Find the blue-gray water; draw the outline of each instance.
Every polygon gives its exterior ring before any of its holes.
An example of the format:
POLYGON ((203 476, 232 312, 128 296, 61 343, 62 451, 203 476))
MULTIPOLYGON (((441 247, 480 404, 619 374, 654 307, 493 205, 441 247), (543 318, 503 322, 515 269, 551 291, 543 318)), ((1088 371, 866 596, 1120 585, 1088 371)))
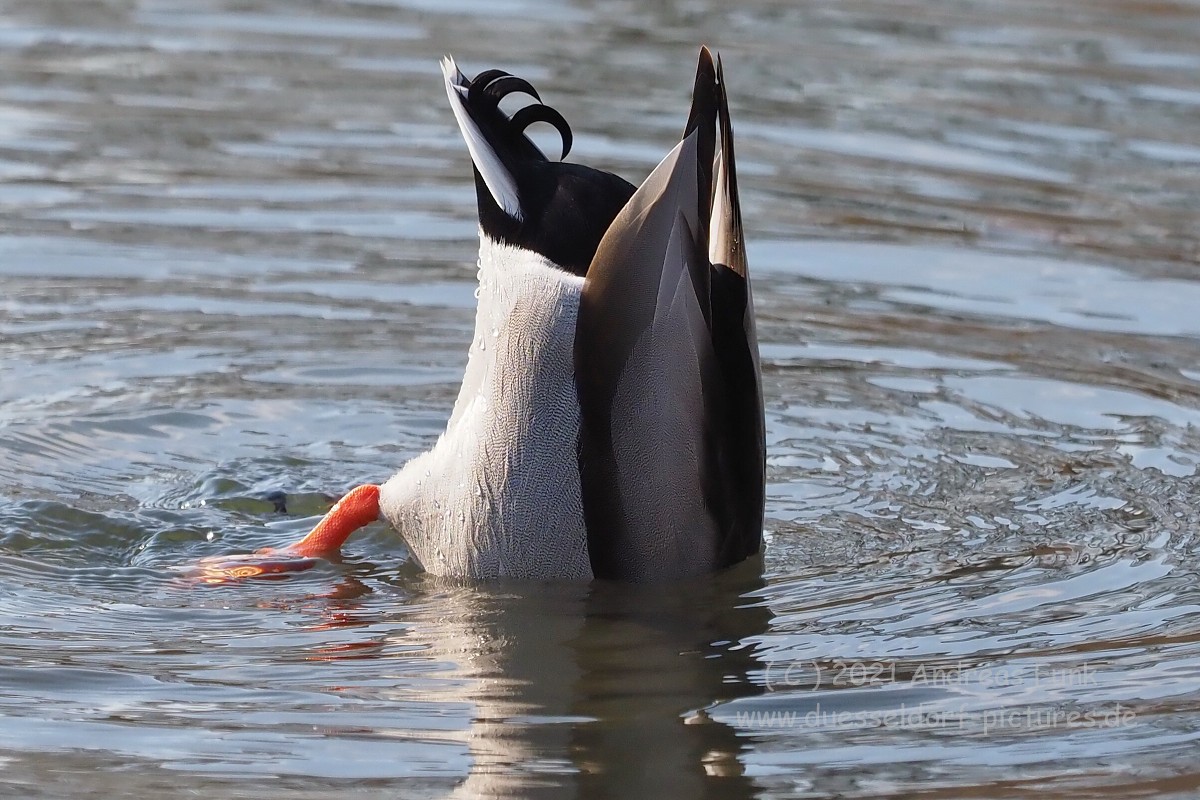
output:
POLYGON ((230 0, 9 0, 0 14, 0 797, 644 796, 649 797, 1186 797, 1200 791, 1200 554, 1200 225, 1200 3, 1001 1, 946 3, 885 0, 618 3, 230 0), (432 442, 447 419, 471 335, 475 246, 474 198, 466 155, 446 105, 436 59, 451 51, 468 72, 498 66, 531 78, 577 133, 573 157, 640 180, 680 134, 699 42, 722 49, 732 94, 762 350, 770 453, 765 557, 712 581, 649 590, 603 586, 457 585, 424 577, 383 525, 350 540, 343 559, 284 580, 197 589, 167 567, 298 538, 346 487, 380 479, 432 442), (273 513, 271 492, 287 492, 289 514, 273 513))

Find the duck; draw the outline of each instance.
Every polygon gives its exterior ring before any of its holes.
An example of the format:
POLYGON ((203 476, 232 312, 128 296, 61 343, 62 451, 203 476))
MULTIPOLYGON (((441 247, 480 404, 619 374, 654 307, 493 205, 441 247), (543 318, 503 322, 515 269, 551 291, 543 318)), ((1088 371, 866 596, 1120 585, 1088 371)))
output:
POLYGON ((420 566, 433 575, 464 579, 597 580, 648 582, 691 578, 727 568, 759 552, 764 539, 765 435, 761 372, 734 157, 734 138, 721 59, 704 46, 699 53, 690 111, 681 138, 638 187, 613 173, 565 160, 574 142, 570 126, 528 80, 494 68, 467 78, 449 55, 441 63, 447 99, 471 160, 478 208, 478 307, 464 377, 445 430, 429 450, 411 459, 383 484, 364 484, 347 493, 305 538, 281 552, 303 563, 338 550, 353 531, 382 517, 397 531, 420 566), (525 132, 535 122, 551 125, 561 137, 561 158, 550 159, 525 132), (510 115, 499 103, 515 93, 532 99, 510 115))

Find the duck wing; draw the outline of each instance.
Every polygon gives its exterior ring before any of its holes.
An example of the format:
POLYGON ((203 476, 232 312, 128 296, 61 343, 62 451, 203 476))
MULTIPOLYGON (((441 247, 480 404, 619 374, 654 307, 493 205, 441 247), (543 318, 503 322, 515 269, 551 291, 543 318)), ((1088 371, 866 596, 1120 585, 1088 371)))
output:
POLYGON ((731 565, 761 549, 765 467, 765 439, 758 351, 737 188, 732 132, 722 69, 706 48, 701 49, 691 111, 683 139, 652 172, 608 228, 586 273, 575 337, 576 384, 581 410, 579 462, 590 559, 595 577, 643 581, 698 575, 731 565))

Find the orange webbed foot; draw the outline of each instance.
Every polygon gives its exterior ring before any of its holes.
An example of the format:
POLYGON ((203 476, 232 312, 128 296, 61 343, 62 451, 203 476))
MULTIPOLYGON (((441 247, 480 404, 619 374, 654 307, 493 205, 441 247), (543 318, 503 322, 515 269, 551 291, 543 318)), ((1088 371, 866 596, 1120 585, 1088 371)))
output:
POLYGON ((320 558, 336 554, 350 535, 360 528, 379 519, 379 485, 367 484, 356 487, 340 499, 311 531, 301 540, 283 548, 263 548, 252 554, 241 554, 209 557, 201 560, 197 566, 188 570, 198 583, 221 584, 249 578, 277 578, 289 573, 311 569, 320 558))

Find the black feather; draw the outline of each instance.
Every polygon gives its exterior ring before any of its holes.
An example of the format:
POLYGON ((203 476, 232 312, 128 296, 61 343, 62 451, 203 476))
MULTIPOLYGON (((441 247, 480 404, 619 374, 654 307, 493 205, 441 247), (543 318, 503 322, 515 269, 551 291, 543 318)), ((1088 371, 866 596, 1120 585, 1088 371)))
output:
POLYGON ((566 121, 558 111, 543 104, 534 104, 522 108, 512 116, 511 121, 514 130, 522 132, 530 125, 539 122, 547 123, 555 127, 562 137, 562 153, 560 160, 565 159, 571 148, 573 140, 571 129, 566 121))
POLYGON ((635 189, 619 176, 579 164, 550 161, 524 132, 528 126, 540 122, 552 125, 562 137, 562 158, 566 157, 573 144, 572 130, 560 111, 539 102, 520 109, 510 117, 499 108, 500 99, 514 92, 525 93, 540 101, 539 92, 526 80, 499 69, 490 69, 465 82, 467 111, 516 184, 521 213, 519 220, 502 210, 476 169, 477 198, 481 228, 490 239, 539 253, 562 270, 581 276, 585 274, 603 234, 635 189))
POLYGON ((541 97, 534 87, 525 79, 509 75, 503 75, 493 80, 487 84, 483 91, 485 95, 495 99, 497 103, 509 94, 520 93, 530 95, 540 102, 541 97))

